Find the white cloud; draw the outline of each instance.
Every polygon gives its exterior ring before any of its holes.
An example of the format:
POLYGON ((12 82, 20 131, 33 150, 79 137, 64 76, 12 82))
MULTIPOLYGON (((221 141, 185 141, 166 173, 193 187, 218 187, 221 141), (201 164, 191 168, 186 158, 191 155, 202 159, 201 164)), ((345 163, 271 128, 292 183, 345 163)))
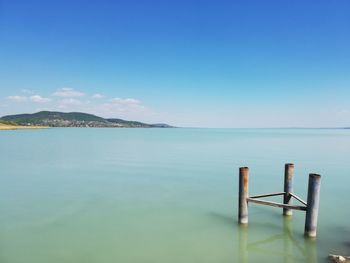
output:
POLYGON ((62 105, 80 105, 83 103, 80 100, 71 98, 66 98, 68 99, 63 99, 59 101, 59 104, 62 105))
POLYGON ((11 100, 9 101, 18 102, 23 102, 27 100, 27 97, 23 96, 14 95, 12 96, 8 96, 7 99, 11 100))
POLYGON ((59 89, 54 93, 53 94, 54 96, 63 97, 80 97, 85 95, 84 93, 77 91, 71 88, 65 87, 60 89, 59 89))
POLYGON ((125 98, 127 99, 119 98, 113 98, 111 101, 112 103, 116 105, 129 106, 136 106, 136 105, 140 106, 141 104, 141 102, 139 100, 131 98, 125 98))
POLYGON ((136 99, 132 98, 113 98, 107 102, 96 106, 93 110, 94 112, 98 113, 103 116, 108 117, 122 118, 126 119, 143 120, 148 119, 149 117, 154 115, 154 112, 150 109, 142 104, 142 102, 136 99))
POLYGON ((95 99, 100 99, 105 98, 105 96, 97 93, 98 94, 95 94, 91 97, 95 99))
POLYGON ((68 99, 63 99, 59 101, 58 102, 58 106, 57 106, 59 109, 63 109, 72 111, 76 110, 76 107, 82 105, 82 102, 80 100, 72 98, 66 98, 68 99))
POLYGON ((69 88, 64 88, 56 91, 53 95, 59 96, 55 98, 50 96, 46 97, 36 94, 29 94, 26 96, 21 96, 15 95, 7 97, 8 101, 15 102, 28 102, 24 105, 33 107, 33 111, 39 104, 41 110, 43 107, 47 110, 54 110, 75 111, 91 113, 104 117, 124 118, 122 119, 136 120, 148 122, 156 117, 156 113, 150 108, 146 106, 139 100, 135 98, 122 98, 118 97, 106 99, 107 97, 101 94, 97 93, 88 98, 86 97, 77 97, 79 96, 83 96, 83 93, 69 88))
POLYGON ((31 95, 29 99, 33 102, 38 103, 46 103, 51 101, 51 99, 50 98, 46 98, 39 95, 33 95, 32 97, 31 95))

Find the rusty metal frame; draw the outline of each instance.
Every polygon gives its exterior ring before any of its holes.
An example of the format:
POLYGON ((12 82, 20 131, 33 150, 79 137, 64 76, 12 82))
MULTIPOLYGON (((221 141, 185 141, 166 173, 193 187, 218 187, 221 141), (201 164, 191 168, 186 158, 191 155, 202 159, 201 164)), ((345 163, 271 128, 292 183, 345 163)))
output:
POLYGON ((249 196, 248 192, 249 172, 249 167, 240 167, 239 171, 238 214, 238 224, 248 224, 248 202, 276 207, 283 208, 283 216, 292 216, 292 210, 306 211, 304 235, 307 237, 315 238, 317 230, 317 223, 319 203, 320 187, 320 181, 321 177, 319 174, 309 173, 309 179, 307 195, 307 203, 301 198, 293 193, 294 164, 290 163, 285 164, 284 179, 284 192, 279 192, 263 194, 253 196, 249 196), (259 199, 265 197, 270 197, 273 196, 283 196, 283 203, 280 203, 259 199), (292 201, 294 198, 303 205, 294 205, 292 201))
POLYGON ((301 199, 301 198, 296 195, 291 193, 281 192, 277 192, 275 193, 271 193, 259 195, 250 196, 246 198, 247 202, 251 202, 253 203, 271 206, 275 207, 286 208, 295 210, 306 211, 307 209, 307 203, 301 199), (297 200, 305 206, 292 205, 274 202, 260 199, 260 198, 265 197, 278 196, 282 195, 284 196, 284 195, 288 194, 293 198, 297 200))
POLYGON ((266 197, 282 195, 288 194, 285 192, 279 192, 277 193, 273 193, 258 195, 250 196, 246 199, 248 203, 249 202, 264 205, 286 208, 296 210, 305 211, 307 210, 307 206, 306 202, 296 195, 289 193, 291 197, 295 198, 297 200, 303 204, 305 206, 293 205, 278 203, 271 201, 263 200, 258 198, 265 197, 266 197))

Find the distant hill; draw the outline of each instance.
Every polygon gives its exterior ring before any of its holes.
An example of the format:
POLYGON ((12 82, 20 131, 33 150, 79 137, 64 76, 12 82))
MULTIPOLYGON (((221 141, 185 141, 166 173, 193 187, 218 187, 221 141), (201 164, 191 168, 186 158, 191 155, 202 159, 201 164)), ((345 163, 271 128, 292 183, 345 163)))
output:
POLYGON ((8 115, 0 118, 0 122, 10 122, 14 124, 20 125, 31 126, 35 125, 38 126, 61 127, 94 127, 129 128, 172 128, 174 127, 166 124, 148 124, 140 122, 134 121, 129 121, 121 119, 111 118, 106 119, 95 115, 85 113, 75 112, 66 113, 62 112, 40 111, 40 112, 29 114, 8 115))
POLYGON ((109 121, 108 122, 119 125, 131 127, 146 127, 150 128, 151 127, 156 127, 152 124, 148 124, 136 121, 127 121, 122 119, 110 118, 109 118, 105 120, 109 121))

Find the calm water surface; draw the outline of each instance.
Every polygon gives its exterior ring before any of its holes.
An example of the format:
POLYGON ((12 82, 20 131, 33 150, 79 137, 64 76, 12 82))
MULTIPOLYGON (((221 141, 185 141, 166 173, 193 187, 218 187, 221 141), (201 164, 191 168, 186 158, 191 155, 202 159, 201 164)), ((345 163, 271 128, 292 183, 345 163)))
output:
POLYGON ((0 263, 100 263, 119 262, 128 263, 147 262, 151 263, 238 262, 324 262, 328 253, 350 254, 349 196, 350 180, 350 130, 234 129, 58 129, 5 131, 0 131, 0 263), (296 164, 294 184, 295 192, 306 200, 308 173, 313 172, 322 174, 318 237, 317 242, 303 239, 304 212, 295 211, 292 219, 283 219, 281 209, 250 204, 249 228, 241 228, 237 224, 238 167, 250 166, 250 194, 283 191, 283 171, 285 162, 292 162, 296 164))

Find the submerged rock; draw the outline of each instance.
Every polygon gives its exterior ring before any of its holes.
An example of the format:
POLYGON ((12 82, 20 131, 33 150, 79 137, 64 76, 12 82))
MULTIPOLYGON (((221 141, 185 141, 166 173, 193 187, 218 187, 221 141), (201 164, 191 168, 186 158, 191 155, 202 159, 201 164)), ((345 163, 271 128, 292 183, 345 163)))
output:
POLYGON ((350 257, 340 256, 342 255, 337 255, 329 254, 329 258, 333 261, 337 263, 350 263, 350 257))

